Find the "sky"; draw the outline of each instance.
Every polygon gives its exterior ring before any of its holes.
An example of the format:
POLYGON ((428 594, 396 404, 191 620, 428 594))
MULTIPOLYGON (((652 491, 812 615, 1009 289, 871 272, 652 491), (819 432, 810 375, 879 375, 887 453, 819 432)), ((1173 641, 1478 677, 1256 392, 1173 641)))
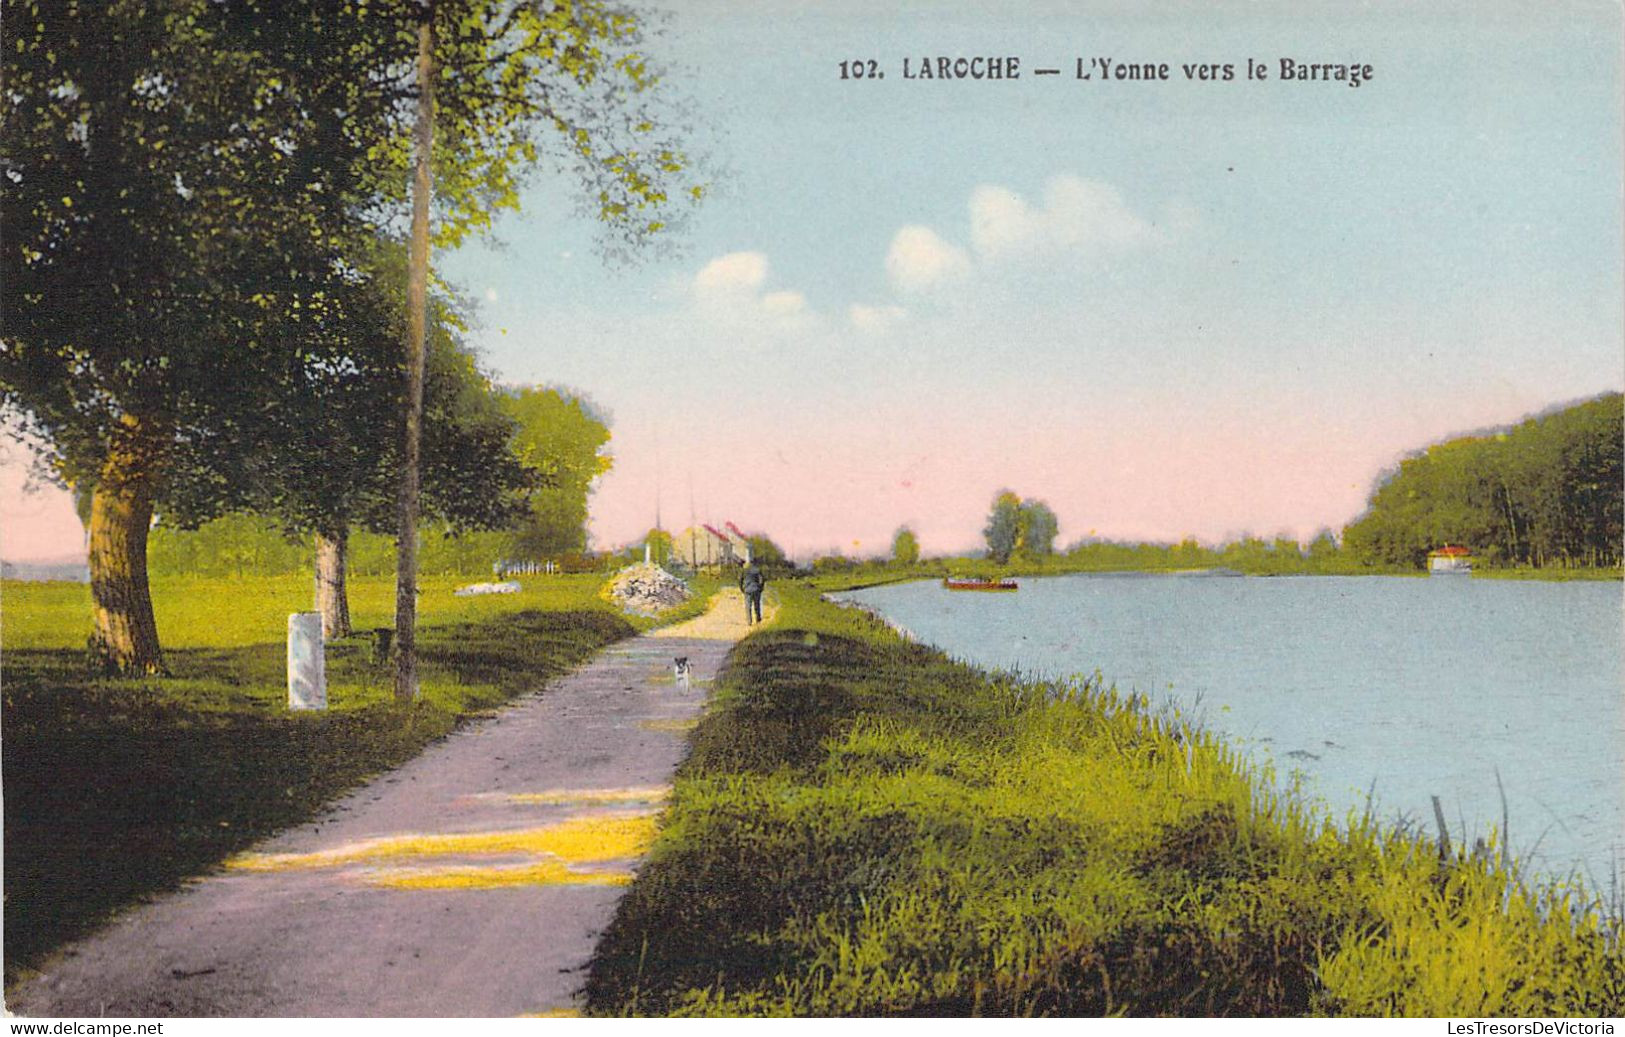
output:
MULTIPOLYGON (((898 525, 912 525, 927 552, 973 548, 1000 488, 1049 502, 1067 543, 1083 537, 1218 541, 1243 534, 1309 536, 1355 518, 1379 475, 1410 449, 1625 385, 1622 286, 1620 6, 1609 2, 1535 5, 1277 4, 960 4, 691 0, 671 8, 652 50, 697 115, 695 143, 714 171, 715 190, 666 248, 630 264, 603 262, 568 177, 543 169, 487 240, 435 256, 436 270, 481 303, 473 344, 500 381, 566 386, 589 397, 612 419, 614 467, 593 492, 591 530, 597 547, 638 541, 659 513, 668 530, 700 519, 765 532, 796 554, 885 552, 898 525), (1020 80, 905 80, 903 62, 938 56, 1018 56, 1020 80), (1076 80, 1075 61, 1169 62, 1169 82, 1076 80), (1280 81, 1280 59, 1372 65, 1364 84, 1280 81), (1183 62, 1235 63, 1234 81, 1186 82, 1183 62), (872 58, 885 78, 842 81, 839 63, 872 58), (1249 57, 1268 67, 1269 80, 1245 80, 1249 57)), ((20 494, 16 447, 0 470, 0 549, 8 558, 55 557, 83 549, 64 494, 20 494)))

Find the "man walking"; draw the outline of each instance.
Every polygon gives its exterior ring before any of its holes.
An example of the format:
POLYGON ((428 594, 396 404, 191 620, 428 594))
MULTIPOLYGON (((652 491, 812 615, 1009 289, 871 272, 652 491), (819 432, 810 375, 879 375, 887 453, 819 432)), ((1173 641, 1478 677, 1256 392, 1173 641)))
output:
POLYGON ((761 603, 762 592, 765 586, 765 578, 759 563, 754 558, 749 561, 740 578, 739 585, 745 596, 747 615, 747 626, 762 620, 761 603))

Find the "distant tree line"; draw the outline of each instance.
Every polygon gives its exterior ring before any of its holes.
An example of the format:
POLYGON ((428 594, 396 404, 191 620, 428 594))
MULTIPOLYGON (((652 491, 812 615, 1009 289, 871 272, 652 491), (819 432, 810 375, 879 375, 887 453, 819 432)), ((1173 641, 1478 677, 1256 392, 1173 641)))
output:
POLYGON ((1366 564, 1422 566, 1429 551, 1446 544, 1462 545, 1488 565, 1612 567, 1620 565, 1625 507, 1625 470, 1622 466, 1622 396, 1613 393, 1525 421, 1505 431, 1449 440, 1405 460, 1379 483, 1364 514, 1344 530, 1344 547, 1366 564))

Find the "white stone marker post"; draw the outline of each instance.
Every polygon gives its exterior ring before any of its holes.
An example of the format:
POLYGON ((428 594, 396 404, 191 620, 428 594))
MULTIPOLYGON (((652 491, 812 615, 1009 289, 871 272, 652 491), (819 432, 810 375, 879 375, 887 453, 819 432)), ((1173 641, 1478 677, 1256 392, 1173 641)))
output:
POLYGON ((290 710, 325 710, 327 706, 325 675, 325 655, 321 612, 303 612, 290 614, 288 620, 287 660, 288 704, 290 710))

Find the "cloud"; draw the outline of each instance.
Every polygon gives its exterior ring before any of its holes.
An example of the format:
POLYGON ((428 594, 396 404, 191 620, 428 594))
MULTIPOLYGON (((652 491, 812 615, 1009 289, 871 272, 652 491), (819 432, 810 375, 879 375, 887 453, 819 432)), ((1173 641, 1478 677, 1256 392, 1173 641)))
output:
MULTIPOLYGON (((884 262, 892 288, 903 294, 924 292, 958 282, 983 282, 1015 269, 1031 272, 1035 260, 1060 271, 1105 256, 1151 248, 1174 241, 1199 227, 1200 219, 1194 207, 1178 199, 1167 204, 1159 220, 1137 213, 1113 184, 1069 174, 1057 174, 1045 182, 1040 199, 1032 200, 1005 186, 986 184, 974 188, 968 200, 969 244, 965 248, 946 239, 931 227, 915 224, 904 226, 895 233, 884 262)), ((854 326, 873 326, 883 318, 876 312, 859 313, 855 306, 851 316, 854 326)))
POLYGON ((1146 244, 1157 234, 1154 225, 1131 210, 1116 187, 1104 182, 1062 173, 1047 180, 1041 204, 1033 205, 1013 190, 996 185, 977 186, 969 202, 972 244, 979 258, 996 259, 1023 254, 1086 253, 1146 244))
POLYGON ((804 314, 807 310, 806 300, 802 293, 794 291, 779 291, 764 294, 759 302, 764 313, 777 317, 792 317, 804 314))
POLYGON ((769 264, 764 253, 752 251, 728 253, 712 260, 694 278, 693 287, 696 294, 703 298, 713 298, 744 293, 754 293, 765 280, 769 264))
POLYGON ((849 318, 852 325, 858 331, 868 333, 877 333, 885 331, 906 319, 907 311, 897 305, 881 305, 853 304, 849 309, 849 318))
POLYGON ((906 293, 924 291, 962 278, 970 272, 970 262, 964 250, 945 241, 931 228, 919 225, 909 225, 900 229, 893 238, 886 260, 886 269, 893 286, 906 293))
POLYGON ((696 273, 689 287, 694 312, 709 323, 724 325, 736 330, 752 330, 773 334, 806 329, 816 320, 803 293, 792 290, 763 291, 769 279, 770 265, 765 253, 757 251, 739 251, 716 257, 696 273))

